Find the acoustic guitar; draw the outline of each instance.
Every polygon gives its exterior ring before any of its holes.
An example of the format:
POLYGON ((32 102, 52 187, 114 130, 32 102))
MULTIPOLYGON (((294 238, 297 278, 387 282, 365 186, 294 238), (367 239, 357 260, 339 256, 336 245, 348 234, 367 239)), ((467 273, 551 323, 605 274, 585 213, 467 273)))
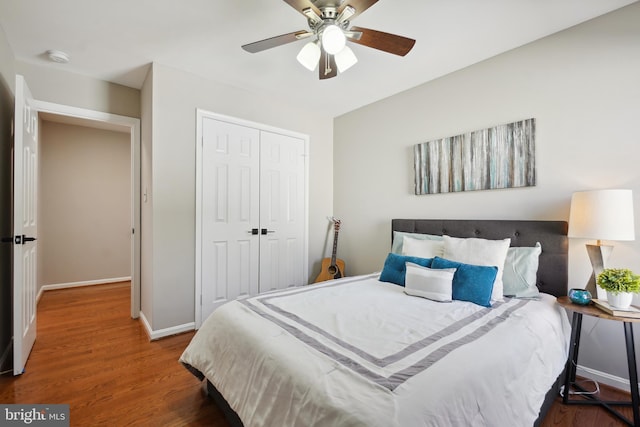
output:
POLYGON ((341 223, 341 221, 334 218, 332 218, 334 225, 334 236, 333 249, 331 258, 325 258, 322 260, 321 271, 314 283, 340 278, 344 276, 344 272, 345 264, 343 260, 336 258, 338 235, 341 223))

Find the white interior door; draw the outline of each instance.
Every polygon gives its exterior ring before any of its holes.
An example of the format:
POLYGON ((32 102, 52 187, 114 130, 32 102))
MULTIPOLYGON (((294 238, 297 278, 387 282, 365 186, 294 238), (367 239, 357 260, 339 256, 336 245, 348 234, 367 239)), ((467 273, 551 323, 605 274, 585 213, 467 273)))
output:
POLYGON ((205 117, 202 123, 202 198, 201 304, 201 320, 205 319, 221 304, 244 295, 255 295, 258 291, 259 242, 259 175, 260 161, 259 130, 205 117))
POLYGON ((259 291, 262 292, 304 284, 305 210, 304 196, 305 192, 305 140, 272 132, 262 131, 260 135, 261 162, 260 167, 260 225, 261 229, 260 250, 260 268, 259 291))
POLYGON ((34 101, 23 77, 19 75, 16 77, 15 110, 14 169, 14 186, 13 190, 14 216, 13 286, 14 338, 14 376, 23 373, 27 360, 36 338, 36 300, 37 236, 37 201, 38 137, 38 114, 33 106, 34 101))

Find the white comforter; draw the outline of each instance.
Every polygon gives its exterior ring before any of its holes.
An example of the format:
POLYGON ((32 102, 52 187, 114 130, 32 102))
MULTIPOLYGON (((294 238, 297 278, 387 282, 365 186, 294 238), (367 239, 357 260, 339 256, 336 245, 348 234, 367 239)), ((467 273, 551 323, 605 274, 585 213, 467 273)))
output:
POLYGON ((541 301, 509 299, 488 309, 467 302, 439 303, 404 294, 402 287, 378 281, 376 275, 368 275, 262 295, 229 303, 221 307, 206 320, 181 357, 181 362, 202 372, 223 395, 247 427, 256 426, 412 426, 531 426, 537 417, 546 393, 562 370, 567 357, 570 326, 565 313, 552 296, 543 294, 541 301))

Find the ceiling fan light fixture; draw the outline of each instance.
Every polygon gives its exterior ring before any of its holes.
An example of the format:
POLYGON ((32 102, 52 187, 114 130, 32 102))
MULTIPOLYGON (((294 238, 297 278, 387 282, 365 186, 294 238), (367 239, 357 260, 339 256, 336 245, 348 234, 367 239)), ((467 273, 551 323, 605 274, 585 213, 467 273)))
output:
POLYGON ((334 55, 341 51, 345 47, 346 43, 346 38, 344 34, 342 29, 336 25, 332 24, 326 27, 322 33, 321 39, 322 41, 322 46, 328 54, 334 55))
POLYGON ((354 53, 349 47, 345 46, 343 49, 334 56, 337 68, 340 73, 345 71, 350 68, 358 62, 357 58, 354 53))
POLYGON ((305 44, 298 54, 296 58, 300 64, 311 71, 315 70, 320 58, 321 53, 320 48, 316 42, 312 41, 305 44))

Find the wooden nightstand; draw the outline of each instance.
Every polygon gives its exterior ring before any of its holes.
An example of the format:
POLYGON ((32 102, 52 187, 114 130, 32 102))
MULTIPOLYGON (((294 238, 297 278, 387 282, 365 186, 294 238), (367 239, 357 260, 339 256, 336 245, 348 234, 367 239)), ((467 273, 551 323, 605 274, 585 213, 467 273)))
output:
POLYGON ((585 306, 572 303, 568 296, 557 298, 557 303, 573 313, 571 340, 568 358, 566 364, 563 403, 569 405, 600 405, 631 426, 640 427, 640 400, 638 388, 638 379, 633 332, 633 323, 640 322, 640 319, 622 317, 610 315, 592 304, 585 306), (569 391, 572 387, 584 392, 583 388, 575 383, 582 321, 584 315, 622 322, 624 327, 628 366, 632 401, 603 401, 592 395, 581 395, 588 400, 575 400, 569 399, 569 391), (633 414, 633 421, 631 421, 613 408, 613 406, 632 406, 633 414))

